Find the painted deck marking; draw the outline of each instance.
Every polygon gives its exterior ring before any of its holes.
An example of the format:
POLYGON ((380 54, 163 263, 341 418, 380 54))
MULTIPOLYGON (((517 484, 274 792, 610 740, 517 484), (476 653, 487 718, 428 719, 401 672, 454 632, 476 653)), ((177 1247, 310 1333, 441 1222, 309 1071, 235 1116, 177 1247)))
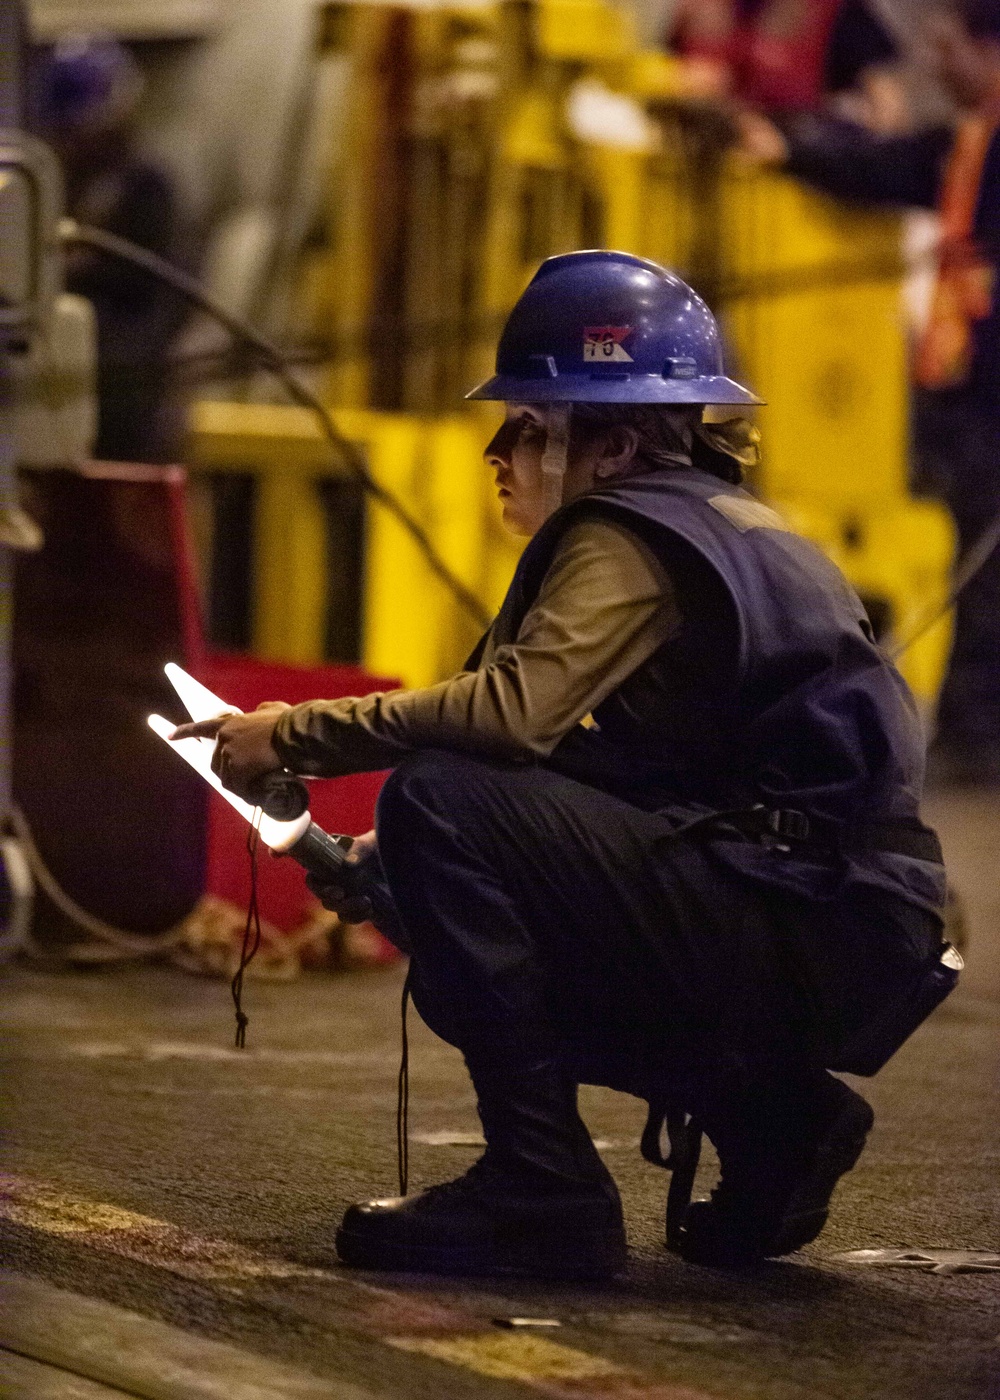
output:
POLYGON ((496 1332, 448 1337, 389 1337, 384 1340, 397 1349, 422 1354, 472 1371, 489 1378, 519 1383, 563 1400, 710 1400, 704 1392, 652 1380, 612 1361, 536 1335, 496 1332))
POLYGON ((192 1280, 218 1280, 304 1278, 339 1279, 335 1273, 282 1260, 270 1259, 235 1243, 197 1237, 173 1224, 115 1206, 79 1198, 17 1176, 0 1174, 0 1218, 52 1235, 68 1237, 99 1250, 160 1268, 192 1280))
POLYGON ((480 1376, 516 1382, 560 1400, 712 1400, 703 1392, 654 1380, 612 1361, 523 1330, 501 1331, 468 1309, 326 1270, 268 1257, 226 1240, 201 1238, 171 1223, 110 1204, 87 1200, 19 1176, 0 1174, 0 1220, 73 1240, 94 1249, 165 1270, 190 1280, 229 1282, 244 1280, 316 1279, 339 1284, 338 1296, 353 1299, 352 1310, 358 1328, 397 1350, 423 1355, 480 1376))
POLYGON ((549 1381, 590 1381, 617 1375, 621 1369, 606 1359, 585 1353, 543 1337, 493 1333, 440 1338, 430 1337, 389 1337, 388 1342, 398 1349, 420 1353, 462 1365, 490 1378, 535 1383, 549 1381))
MULTIPOLYGON (((411 1141, 434 1147, 467 1147, 484 1148, 486 1143, 482 1132, 444 1129, 439 1130, 411 1132, 411 1141)), ((611 1150, 639 1148, 640 1138, 611 1139, 598 1137, 593 1139, 594 1147, 600 1152, 611 1150)))
POLYGON ((342 1069, 360 1068, 367 1069, 396 1064, 398 1051, 350 1051, 292 1050, 263 1046, 241 1050, 228 1046, 199 1042, 161 1041, 125 1042, 94 1040, 75 1042, 67 1047, 67 1054, 85 1059, 111 1059, 138 1060, 154 1063, 182 1061, 230 1064, 251 1069, 261 1065, 293 1066, 304 1065, 342 1069))

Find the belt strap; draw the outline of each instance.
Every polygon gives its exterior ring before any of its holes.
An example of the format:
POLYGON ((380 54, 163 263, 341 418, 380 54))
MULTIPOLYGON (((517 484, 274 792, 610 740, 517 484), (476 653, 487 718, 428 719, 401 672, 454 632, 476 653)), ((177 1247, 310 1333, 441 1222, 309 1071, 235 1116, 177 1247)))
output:
POLYGON ((674 837, 699 834, 712 839, 736 839, 749 835, 767 839, 788 849, 847 855, 877 852, 902 855, 935 863, 942 863, 941 847, 936 834, 915 820, 898 819, 875 822, 844 823, 805 813, 796 809, 773 809, 757 804, 749 808, 703 814, 684 824, 670 834, 674 837))
MULTIPOLYGON (((943 863, 942 849, 936 833, 918 822, 900 819, 877 822, 851 824, 839 829, 835 823, 829 824, 833 829, 829 845, 847 854, 871 851, 901 855, 938 864, 943 863)), ((816 842, 822 845, 826 839, 822 822, 816 826, 816 842)))

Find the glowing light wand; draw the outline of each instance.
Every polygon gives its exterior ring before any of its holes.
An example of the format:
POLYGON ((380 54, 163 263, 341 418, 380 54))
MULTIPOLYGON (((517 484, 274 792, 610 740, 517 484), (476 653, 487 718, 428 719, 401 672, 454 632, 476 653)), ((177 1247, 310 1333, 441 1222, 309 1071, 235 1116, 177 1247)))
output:
MULTIPOLYGON (((227 802, 251 825, 256 824, 263 842, 274 852, 291 856, 305 869, 322 880, 337 883, 344 880, 346 857, 352 843, 352 837, 330 835, 312 820, 307 810, 292 820, 279 820, 259 810, 224 787, 211 767, 215 740, 194 738, 175 740, 171 738, 176 726, 161 715, 151 714, 147 721, 150 728, 173 749, 227 802)), ((166 673, 193 721, 197 722, 226 714, 241 713, 236 707, 227 704, 174 663, 167 663, 166 673)))

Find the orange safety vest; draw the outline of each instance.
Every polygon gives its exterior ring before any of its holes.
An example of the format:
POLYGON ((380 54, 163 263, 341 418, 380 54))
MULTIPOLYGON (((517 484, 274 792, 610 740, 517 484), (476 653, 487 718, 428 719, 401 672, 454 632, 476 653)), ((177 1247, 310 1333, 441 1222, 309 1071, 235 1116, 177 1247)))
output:
POLYGON ((985 159, 1000 124, 1000 111, 994 107, 961 120, 944 175, 939 203, 941 222, 937 277, 928 322, 920 341, 915 360, 915 379, 921 387, 936 389, 960 385, 968 375, 974 351, 973 323, 992 314, 994 270, 975 243, 974 228, 985 159))

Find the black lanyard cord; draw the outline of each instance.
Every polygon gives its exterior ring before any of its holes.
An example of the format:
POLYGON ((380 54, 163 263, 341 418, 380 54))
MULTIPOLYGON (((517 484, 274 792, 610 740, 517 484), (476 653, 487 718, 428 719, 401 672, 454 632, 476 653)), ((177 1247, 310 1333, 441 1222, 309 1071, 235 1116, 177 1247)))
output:
POLYGON ((255 811, 254 822, 247 836, 247 847, 250 863, 250 875, 251 885, 239 965, 231 983, 231 992, 235 1009, 236 1028, 235 1047, 241 1049, 245 1048, 246 1034, 249 1018, 242 1008, 243 983, 245 970, 260 948, 262 936, 258 900, 258 861, 260 808, 255 811))
POLYGON ((398 1081, 397 1106, 397 1159, 400 1196, 406 1196, 408 1187, 408 1117, 409 1095, 409 1054, 407 1024, 407 1013, 411 989, 410 972, 408 969, 403 987, 401 999, 401 1054, 398 1081))

